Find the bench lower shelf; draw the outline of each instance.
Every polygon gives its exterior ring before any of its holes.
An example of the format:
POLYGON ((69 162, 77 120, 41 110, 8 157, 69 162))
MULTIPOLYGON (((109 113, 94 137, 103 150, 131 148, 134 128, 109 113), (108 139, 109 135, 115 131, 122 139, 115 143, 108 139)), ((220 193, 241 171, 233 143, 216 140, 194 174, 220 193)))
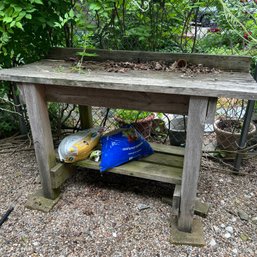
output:
MULTIPOLYGON (((111 169, 106 172, 108 172, 130 176, 148 179, 163 182, 174 184, 181 184, 183 164, 183 159, 184 149, 179 147, 168 146, 164 145, 151 144, 155 152, 154 154, 148 157, 141 159, 137 161, 132 161, 111 169)), ((99 170, 99 164, 88 159, 73 164, 78 167, 82 167, 95 170, 99 170)))
MULTIPOLYGON (((159 144, 150 144, 154 150, 154 154, 145 158, 141 159, 137 161, 132 161, 104 172, 105 173, 107 172, 142 178, 162 182, 180 185, 182 178, 183 163, 184 157, 184 148, 172 146, 163 145, 159 144)), ((57 188, 61 186, 63 182, 73 174, 74 168, 81 167, 94 170, 99 170, 99 163, 87 159, 82 161, 71 164, 66 164, 60 163, 51 169, 52 187, 57 188)))

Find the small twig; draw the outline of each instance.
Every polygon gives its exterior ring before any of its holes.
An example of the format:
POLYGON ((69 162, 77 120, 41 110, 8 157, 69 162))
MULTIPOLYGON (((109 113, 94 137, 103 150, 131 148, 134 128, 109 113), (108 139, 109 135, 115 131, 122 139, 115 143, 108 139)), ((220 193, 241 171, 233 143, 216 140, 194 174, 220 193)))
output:
POLYGON ((0 97, 0 100, 5 102, 6 103, 7 103, 15 107, 19 107, 23 105, 20 104, 16 105, 16 104, 7 99, 0 97))
POLYGON ((14 152, 13 150, 0 152, 0 156, 2 154, 12 153, 11 154, 18 152, 28 151, 32 151, 35 149, 32 147, 30 148, 16 149, 14 152))
POLYGON ((32 141, 30 136, 28 132, 27 136, 29 141, 29 149, 32 145, 32 141))
POLYGON ((16 112, 17 111, 13 111, 6 109, 0 107, 0 110, 3 111, 8 112, 14 114, 18 114, 16 115, 23 116, 21 114, 16 112))
POLYGON ((212 171, 216 171, 221 173, 235 175, 240 176, 244 176, 255 177, 256 179, 257 175, 257 174, 252 174, 244 172, 238 172, 240 173, 231 170, 223 169, 215 167, 211 167, 211 168, 207 165, 202 164, 202 168, 205 168, 209 170, 211 169, 212 171))
POLYGON ((233 214, 231 215, 237 216, 237 214, 233 211, 227 208, 224 209, 230 214, 233 214))

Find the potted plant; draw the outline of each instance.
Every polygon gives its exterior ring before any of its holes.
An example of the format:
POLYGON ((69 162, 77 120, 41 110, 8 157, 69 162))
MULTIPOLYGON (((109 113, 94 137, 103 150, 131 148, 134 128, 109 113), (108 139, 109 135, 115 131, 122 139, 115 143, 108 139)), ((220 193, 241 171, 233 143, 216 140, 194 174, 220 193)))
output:
MULTIPOLYGON (((221 118, 217 120, 216 120, 214 124, 214 130, 216 133, 217 145, 218 143, 219 148, 225 150, 234 151, 238 149, 238 145, 243 125, 243 120, 241 119, 233 119, 221 118)), ((252 123, 251 123, 249 128, 248 135, 248 140, 253 137, 253 136, 256 132, 256 128, 254 124, 252 123)))
POLYGON ((117 109, 115 110, 114 117, 115 121, 117 122, 120 127, 122 127, 128 124, 132 124, 137 130, 140 133, 145 137, 143 138, 147 138, 150 136, 154 119, 155 117, 154 113, 142 111, 133 110, 117 109))

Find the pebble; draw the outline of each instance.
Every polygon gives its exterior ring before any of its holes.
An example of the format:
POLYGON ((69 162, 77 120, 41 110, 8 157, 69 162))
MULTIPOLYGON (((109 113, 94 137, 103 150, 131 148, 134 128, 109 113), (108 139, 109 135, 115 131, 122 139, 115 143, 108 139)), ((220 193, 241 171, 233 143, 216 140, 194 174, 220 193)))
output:
POLYGON ((215 232, 219 232, 220 230, 220 228, 214 225, 213 228, 215 232))
POLYGON ((248 199, 252 198, 251 197, 251 195, 245 194, 244 197, 248 199))
POLYGON ((145 204, 138 204, 137 208, 138 208, 139 211, 145 210, 150 208, 150 206, 145 204))
POLYGON ((243 220, 248 221, 249 217, 247 213, 246 212, 242 210, 238 210, 238 214, 241 220, 243 220))
POLYGON ((249 236, 243 233, 241 235, 240 233, 240 238, 244 241, 248 241, 249 238, 247 237, 249 236))
POLYGON ((222 226, 220 227, 225 228, 225 225, 223 224, 220 225, 222 226))
POLYGON ((226 203, 224 202, 226 201, 222 200, 220 201, 221 205, 224 205, 226 203))
POLYGON ((117 233, 115 232, 114 231, 112 235, 114 236, 112 237, 117 237, 117 233))
POLYGON ((239 253, 238 252, 238 250, 236 248, 231 251, 235 254, 239 253))
POLYGON ((217 244, 214 238, 213 237, 209 243, 209 245, 213 247, 217 244))
POLYGON ((226 231, 232 234, 233 234, 233 227, 231 226, 227 226, 225 229, 226 231))
POLYGON ((255 224, 257 224, 257 217, 253 217, 252 219, 252 223, 255 224))
POLYGON ((224 237, 226 238, 230 238, 231 236, 231 235, 228 231, 225 235, 224 233, 224 237))
POLYGON ((38 246, 39 244, 39 242, 33 242, 33 244, 32 242, 33 246, 38 246))
POLYGON ((232 217, 231 221, 234 222, 238 221, 237 220, 236 217, 232 217))

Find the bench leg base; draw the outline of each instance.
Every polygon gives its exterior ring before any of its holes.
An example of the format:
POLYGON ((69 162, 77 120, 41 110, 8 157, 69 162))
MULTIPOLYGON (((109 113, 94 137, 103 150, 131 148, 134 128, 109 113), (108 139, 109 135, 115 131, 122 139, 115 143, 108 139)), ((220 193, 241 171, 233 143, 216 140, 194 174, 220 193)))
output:
POLYGON ((54 200, 50 199, 44 197, 42 192, 43 191, 39 190, 37 192, 29 196, 25 205, 25 207, 29 208, 29 209, 41 211, 46 213, 51 211, 52 207, 53 208, 60 198, 60 195, 55 199, 54 200))
POLYGON ((194 219, 192 225, 192 231, 191 233, 185 232, 178 230, 177 225, 177 219, 174 217, 173 216, 171 223, 171 243, 177 245, 187 245, 201 247, 205 246, 206 244, 204 240, 203 227, 203 226, 200 220, 198 219, 194 219))

